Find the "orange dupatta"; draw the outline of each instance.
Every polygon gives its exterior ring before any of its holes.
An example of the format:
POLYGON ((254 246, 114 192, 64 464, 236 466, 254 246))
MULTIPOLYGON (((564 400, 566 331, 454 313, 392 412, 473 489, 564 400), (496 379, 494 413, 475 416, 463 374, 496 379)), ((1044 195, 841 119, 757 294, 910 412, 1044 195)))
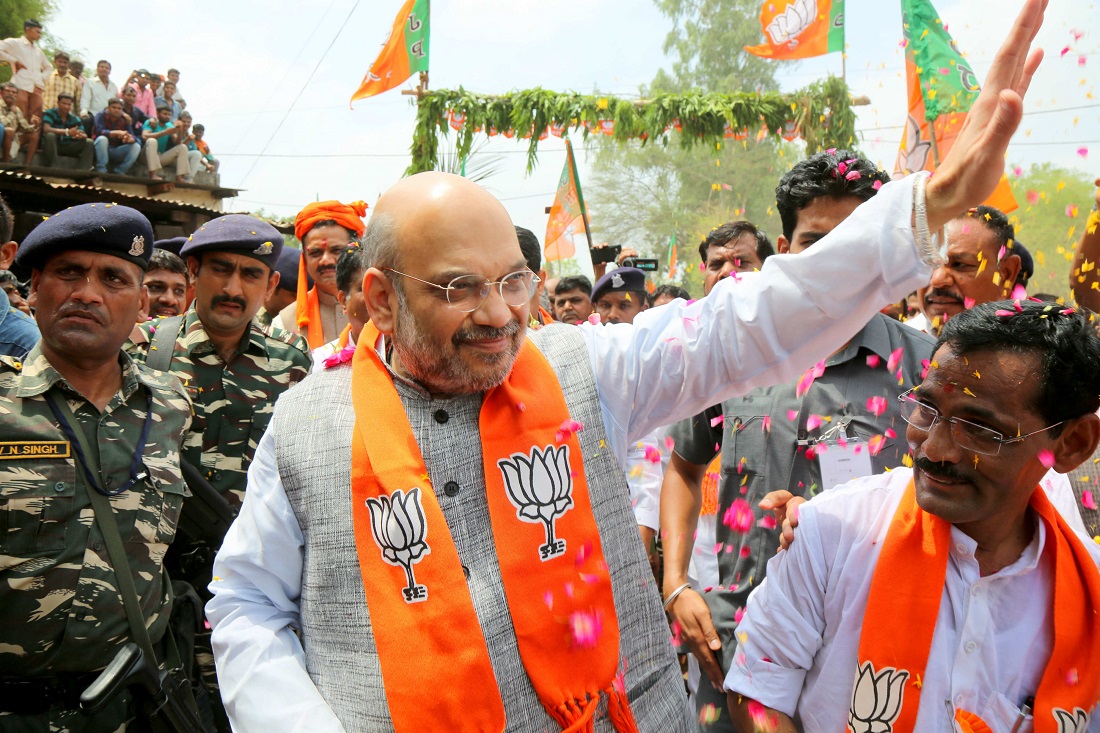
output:
MULTIPOLYGON (((949 553, 951 524, 920 509, 915 499, 915 487, 911 481, 890 525, 872 580, 858 652, 858 667, 850 717, 883 724, 894 733, 908 733, 915 728, 923 676, 941 603, 949 553)), ((1066 733, 1063 715, 1073 721, 1077 710, 1090 711, 1100 697, 1100 633, 1096 633, 1100 609, 1100 574, 1087 550, 1051 504, 1043 489, 1036 487, 1029 504, 1047 526, 1047 542, 1044 552, 1052 552, 1055 575, 1053 599, 1054 635, 1052 651, 1035 696, 1034 725, 1035 733, 1066 733)), ((956 721, 962 730, 989 733, 988 725, 972 711, 956 710, 956 721)))
MULTIPOLYGON (((609 576, 584 476, 580 444, 574 432, 561 430, 569 414, 555 373, 536 347, 526 341, 505 383, 486 392, 479 417, 489 518, 523 666, 548 714, 566 731, 591 731, 599 697, 607 694, 609 717, 619 733, 638 733, 624 689, 617 677, 619 628, 609 576)), ((352 391, 356 419, 352 442, 352 504, 356 546, 387 699, 395 730, 500 731, 505 727, 505 716, 485 641, 450 530, 428 478, 429 474, 390 374, 374 349, 381 334, 371 322, 365 326, 353 360, 352 391), (425 670, 444 669, 461 685, 424 685, 425 670)))

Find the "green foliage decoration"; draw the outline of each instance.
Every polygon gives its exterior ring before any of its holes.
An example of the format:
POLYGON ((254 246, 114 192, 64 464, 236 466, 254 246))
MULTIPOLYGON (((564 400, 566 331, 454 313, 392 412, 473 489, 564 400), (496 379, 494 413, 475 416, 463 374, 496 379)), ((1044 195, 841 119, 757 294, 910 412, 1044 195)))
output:
POLYGON ((792 93, 707 93, 695 90, 682 93, 659 93, 649 100, 631 100, 611 96, 587 95, 536 88, 499 95, 479 95, 464 89, 427 91, 420 97, 408 174, 435 169, 439 153, 439 136, 456 135, 455 150, 460 157, 469 154, 478 133, 500 134, 505 133, 528 135, 527 171, 536 166, 539 138, 553 125, 579 131, 586 139, 604 120, 614 120, 613 139, 621 143, 634 138, 667 146, 672 137, 668 132, 679 125, 679 144, 685 148, 722 142, 728 130, 755 132, 765 125, 772 135, 778 135, 792 121, 807 144, 807 154, 833 147, 851 147, 855 141, 855 118, 846 84, 839 78, 831 77, 792 93), (451 129, 451 114, 465 121, 457 131, 451 129))

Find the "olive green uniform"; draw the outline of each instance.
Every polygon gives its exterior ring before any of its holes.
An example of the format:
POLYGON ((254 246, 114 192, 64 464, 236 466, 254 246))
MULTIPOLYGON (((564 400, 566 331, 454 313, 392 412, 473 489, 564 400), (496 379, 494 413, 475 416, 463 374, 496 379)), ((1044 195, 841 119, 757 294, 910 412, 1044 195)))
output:
MULTIPOLYGON (((239 507, 243 501, 248 469, 260 438, 268 426, 277 397, 309 373, 312 361, 306 341, 299 336, 276 328, 263 329, 254 320, 229 364, 221 358, 192 306, 185 315, 174 349, 171 371, 183 384, 194 405, 194 419, 184 442, 183 458, 198 469, 232 506, 239 507)), ((151 335, 164 319, 158 319, 139 326, 143 335, 125 347, 138 362, 146 361, 151 335)))
MULTIPOLYGON (((90 502, 88 484, 72 446, 53 415, 45 397, 50 392, 67 401, 89 446, 97 453, 101 485, 109 491, 127 482, 145 421, 150 396, 153 416, 143 455, 146 478, 110 500, 125 547, 143 614, 154 642, 163 636, 171 608, 170 590, 162 572, 163 557, 173 539, 186 491, 180 472, 180 441, 190 424, 191 408, 186 394, 176 379, 135 364, 126 354, 120 354, 122 386, 102 412, 76 392, 47 361, 38 344, 23 361, 0 356, 0 679, 13 680, 69 678, 103 668, 131 635, 107 549, 90 502)), ((32 717, 0 713, 0 731, 76 731, 89 729, 87 717, 55 705, 49 713, 32 717)))

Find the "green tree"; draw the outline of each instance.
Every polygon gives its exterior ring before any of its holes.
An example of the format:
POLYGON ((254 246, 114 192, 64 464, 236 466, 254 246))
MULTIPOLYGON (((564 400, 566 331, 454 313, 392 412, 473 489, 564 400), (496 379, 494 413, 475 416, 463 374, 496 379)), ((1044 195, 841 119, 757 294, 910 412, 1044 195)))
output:
POLYGON ((1044 163, 1032 166, 1019 177, 1010 176, 1013 192, 1021 208, 1008 215, 1016 228, 1018 238, 1030 251, 1035 261, 1036 271, 1028 287, 1030 293, 1046 292, 1069 298, 1068 282, 1073 248, 1080 239, 1093 199, 1093 178, 1081 172, 1044 163))
MULTIPOLYGON (((49 50, 59 47, 54 37, 49 34, 48 20, 53 17, 57 9, 57 0, 0 0, 0 39, 23 36, 23 20, 34 18, 45 26, 45 32, 40 43, 44 50, 49 50)), ((11 79, 12 69, 5 63, 0 69, 0 83, 11 79)), ((47 56, 52 57, 52 53, 47 51, 47 56)))
POLYGON ((651 86, 654 91, 674 91, 678 89, 698 88, 708 91, 746 90, 776 91, 779 87, 774 77, 777 62, 761 58, 743 51, 744 46, 758 44, 762 37, 757 17, 760 7, 760 0, 655 0, 655 4, 674 23, 665 40, 664 50, 671 60, 671 73, 660 70, 651 86))
MULTIPOLYGON (((757 143, 754 130, 746 141, 727 140, 719 146, 682 149, 675 137, 665 146, 653 143, 643 146, 602 142, 593 146, 593 176, 586 189, 595 240, 631 246, 646 255, 661 258, 663 273, 670 239, 675 234, 679 259, 686 274, 683 282, 694 296, 702 295, 696 247, 711 229, 732 219, 747 219, 764 228, 773 239, 780 233, 778 218, 774 212, 774 187, 798 150, 770 136, 757 143)), ((777 62, 758 58, 742 49, 760 41, 759 0, 654 0, 673 25, 663 47, 670 60, 671 70, 661 69, 640 95, 698 89, 708 92, 731 91, 775 91, 777 62)))

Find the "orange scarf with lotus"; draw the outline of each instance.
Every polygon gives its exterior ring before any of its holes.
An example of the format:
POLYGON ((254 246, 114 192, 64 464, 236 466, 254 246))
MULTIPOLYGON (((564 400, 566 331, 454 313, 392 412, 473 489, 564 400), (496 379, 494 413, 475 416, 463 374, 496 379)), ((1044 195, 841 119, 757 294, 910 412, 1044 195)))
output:
MULTIPOLYGON (((607 696, 609 717, 618 733, 637 733, 619 669, 619 629, 609 575, 584 476, 581 448, 560 387, 555 372, 534 345, 525 342, 505 382, 485 393, 479 418, 491 536, 484 539, 495 542, 502 578, 523 665, 546 712, 566 731, 591 731, 600 697, 607 696)), ((352 442, 351 495, 356 546, 389 709, 397 733, 434 729, 465 733, 504 730, 505 712, 461 561, 430 481, 429 474, 390 374, 374 349, 381 334, 370 322, 364 328, 353 359, 352 392, 356 418, 352 442), (425 671, 443 670, 459 684, 426 685, 425 671)))
MULTIPOLYGON (((915 487, 911 480, 886 536, 872 581, 858 653, 858 667, 847 729, 853 733, 879 732, 909 733, 915 729, 922 681, 943 594, 949 556, 951 524, 920 509, 915 498, 915 487)), ((1047 527, 1044 555, 1050 555, 1055 573, 1053 597, 1053 648, 1034 698, 1033 719, 1036 733, 1085 733, 1087 716, 1100 697, 1100 632, 1100 574, 1084 545, 1053 507, 1042 488, 1035 488, 1029 505, 1047 527)), ((989 733, 990 728, 976 713, 956 709, 955 720, 962 733, 989 733)))

